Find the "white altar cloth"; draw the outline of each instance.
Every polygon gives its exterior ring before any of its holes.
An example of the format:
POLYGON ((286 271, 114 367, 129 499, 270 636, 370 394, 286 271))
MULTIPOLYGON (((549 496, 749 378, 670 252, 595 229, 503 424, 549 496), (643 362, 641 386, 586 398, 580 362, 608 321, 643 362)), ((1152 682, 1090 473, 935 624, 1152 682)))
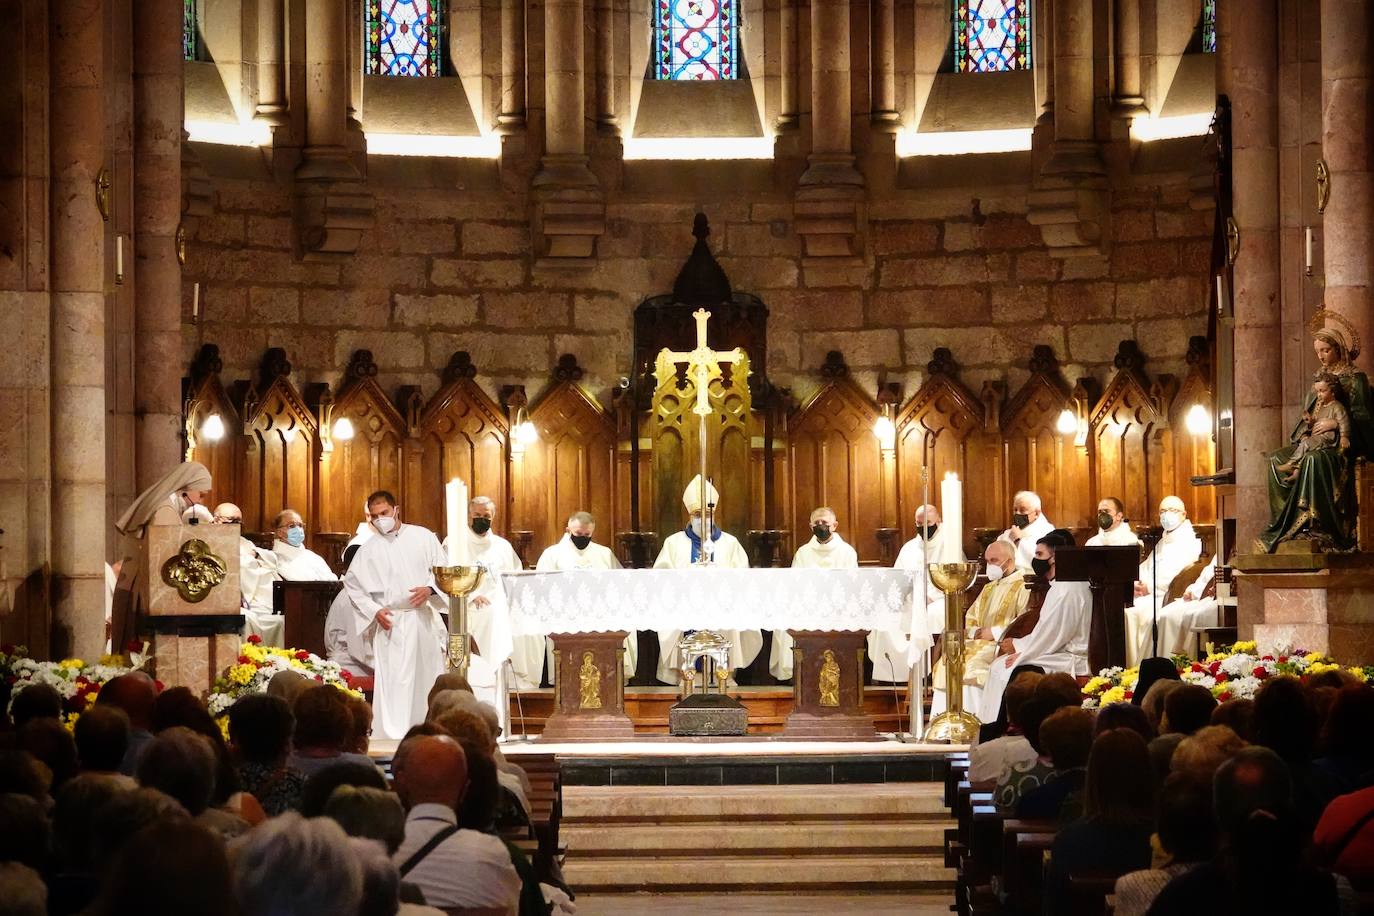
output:
POLYGON ((681 629, 910 630, 913 580, 909 571, 865 566, 859 569, 723 568, 585 570, 507 573, 501 577, 508 598, 512 632, 530 634, 681 629))

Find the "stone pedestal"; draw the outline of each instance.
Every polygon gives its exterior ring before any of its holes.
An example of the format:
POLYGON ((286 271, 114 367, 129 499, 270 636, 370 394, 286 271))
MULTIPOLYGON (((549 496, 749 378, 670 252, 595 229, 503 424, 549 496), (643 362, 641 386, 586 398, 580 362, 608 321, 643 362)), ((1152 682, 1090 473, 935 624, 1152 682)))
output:
POLYGON ((867 631, 826 631, 788 630, 794 641, 794 706, 784 725, 785 736, 833 739, 863 739, 876 737, 873 721, 863 710, 863 677, 867 631))
POLYGON ((555 670, 554 674, 556 706, 554 714, 546 721, 541 737, 543 741, 590 739, 598 740, 631 738, 634 734, 633 721, 625 714, 623 686, 623 643, 628 634, 624 631, 591 633, 562 633, 549 635, 554 645, 555 670))
POLYGON ((1374 658, 1374 557, 1366 554, 1337 555, 1312 553, 1308 554, 1242 555, 1235 558, 1239 639, 1255 639, 1263 650, 1286 648, 1330 653, 1341 664, 1365 664, 1374 658))

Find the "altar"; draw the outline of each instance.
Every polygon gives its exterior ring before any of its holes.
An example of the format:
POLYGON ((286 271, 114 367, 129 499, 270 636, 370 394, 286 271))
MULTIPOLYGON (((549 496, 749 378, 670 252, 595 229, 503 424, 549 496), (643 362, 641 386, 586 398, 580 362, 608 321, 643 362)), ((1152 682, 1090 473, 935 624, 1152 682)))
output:
POLYGON ((877 734, 863 707, 864 642, 869 630, 910 630, 913 579, 907 571, 872 567, 842 570, 772 568, 768 569, 693 568, 672 570, 592 570, 503 574, 512 633, 550 636, 555 647, 555 711, 545 727, 544 740, 625 738, 633 735, 633 726, 625 711, 621 674, 623 637, 634 630, 707 629, 788 629, 794 637, 793 709, 783 733, 789 737, 871 739, 877 734))

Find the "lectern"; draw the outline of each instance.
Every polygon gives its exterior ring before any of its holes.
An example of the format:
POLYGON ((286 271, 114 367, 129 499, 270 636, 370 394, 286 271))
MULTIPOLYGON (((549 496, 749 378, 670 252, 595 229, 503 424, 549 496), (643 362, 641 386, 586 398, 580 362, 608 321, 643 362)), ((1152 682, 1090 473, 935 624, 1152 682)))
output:
POLYGON ((1108 667, 1126 665, 1125 631, 1125 606, 1133 602, 1134 586, 1139 572, 1140 552, 1137 545, 1117 547, 1062 547, 1055 550, 1055 578, 1061 581, 1087 581, 1094 596, 1089 641, 1089 664, 1091 671, 1096 672, 1108 667))

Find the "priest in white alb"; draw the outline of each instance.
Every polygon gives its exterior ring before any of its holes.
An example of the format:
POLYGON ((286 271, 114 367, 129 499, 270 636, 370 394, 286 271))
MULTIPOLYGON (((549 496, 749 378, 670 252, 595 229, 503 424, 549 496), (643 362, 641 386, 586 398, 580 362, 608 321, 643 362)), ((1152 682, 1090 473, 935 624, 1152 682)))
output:
MULTIPOLYGON (((812 538, 797 549, 791 564, 792 568, 855 569, 859 566, 857 551, 840 537, 837 516, 830 507, 819 507, 811 512, 810 519, 812 538)), ((790 679, 793 675, 793 640, 787 629, 772 630, 772 644, 769 661, 769 669, 772 676, 780 680, 790 679)))
MULTIPOLYGON (((470 562, 484 566, 487 572, 469 598, 469 629, 476 644, 475 652, 481 659, 469 673, 469 680, 475 689, 479 687, 494 689, 499 697, 505 694, 504 664, 509 661, 516 677, 515 684, 520 689, 537 689, 542 674, 544 637, 535 635, 511 636, 509 609, 499 575, 522 570, 522 564, 512 544, 492 530, 496 514, 496 503, 487 496, 478 496, 471 499, 467 507, 467 522, 460 535, 466 538, 466 556, 470 562)), ((448 549, 447 537, 443 544, 448 549)))
MULTIPOLYGON (((713 566, 728 568, 749 568, 748 553, 734 536, 721 530, 714 522, 714 510, 718 507, 719 495, 714 486, 697 475, 684 491, 683 500, 688 519, 686 527, 666 538, 654 565, 655 569, 686 569, 697 564, 702 552, 705 527, 702 498, 704 490, 706 507, 712 510, 713 520, 705 542, 713 566)), ((728 630, 721 634, 731 642, 730 657, 731 668, 737 670, 752 663, 762 648, 762 636, 759 630, 740 631, 728 630)), ((676 685, 679 681, 677 646, 683 631, 677 629, 658 633, 660 653, 656 677, 665 684, 676 685)), ((684 617, 690 618, 690 610, 684 607, 684 617)), ((683 622, 690 627, 690 619, 683 622)))
MULTIPOLYGON (((258 634, 266 646, 284 646, 284 617, 273 613, 273 581, 329 581, 338 579, 324 559, 304 546, 306 532, 302 517, 294 510, 287 508, 278 513, 273 521, 274 542, 270 550, 259 549, 246 539, 241 539, 240 582, 244 600, 245 622, 245 636, 258 634)), ((228 509, 237 510, 232 504, 222 504, 215 510, 216 519, 228 509)))
MULTIPOLYGON (((1153 656, 1152 622, 1156 609, 1164 604, 1171 584, 1176 577, 1201 557, 1202 544, 1186 514, 1186 508, 1180 497, 1169 495, 1160 502, 1159 523, 1164 532, 1151 552, 1140 565, 1133 606, 1125 608, 1126 625, 1125 644, 1128 666, 1137 665, 1142 659, 1153 656)), ((1158 652, 1167 654, 1168 646, 1161 631, 1158 652)))
POLYGON ((1012 503, 1012 524, 998 538, 1012 544, 1016 551, 1016 565, 1023 570, 1031 570, 1038 540, 1054 529, 1052 522, 1043 514, 1039 495, 1029 490, 1016 493, 1012 503))
POLYGON ((1099 528, 1098 532, 1086 541, 1085 546, 1091 547, 1104 546, 1132 546, 1140 543, 1126 520, 1123 503, 1115 497, 1105 497, 1098 503, 1096 520, 1099 528))
MULTIPOLYGON (((622 565, 611 550, 593 540, 596 524, 594 516, 587 511, 577 511, 568 517, 563 537, 542 552, 535 568, 538 572, 566 572, 599 569, 621 569, 622 565)), ((637 639, 633 633, 625 639, 624 669, 626 676, 633 676, 637 662, 637 639)), ((551 682, 555 676, 555 665, 551 640, 546 647, 546 664, 551 682)))
POLYGON ((1216 595, 1216 558, 1214 555, 1200 572, 1194 582, 1185 589, 1180 598, 1165 605, 1158 613, 1160 654, 1167 655, 1185 654, 1191 656, 1197 649, 1195 629, 1219 626, 1218 611, 1219 605, 1216 595))
POLYGON ((1055 553, 1059 547, 1072 547, 1075 543, 1071 532, 1056 528, 1038 540, 1032 563, 1032 572, 1051 583, 1034 629, 1027 636, 1001 640, 998 656, 992 661, 978 713, 981 722, 989 723, 997 718, 1002 698, 1013 670, 1019 665, 1039 665, 1047 672, 1064 672, 1076 676, 1089 674, 1088 645, 1092 608, 1092 595, 1088 582, 1059 581, 1055 575, 1055 553))
POLYGON ((398 739, 426 716, 428 692, 445 667, 448 630, 441 615, 448 606, 436 587, 432 567, 449 565, 435 533, 421 526, 402 523, 396 499, 389 492, 379 491, 368 497, 369 517, 376 534, 359 548, 344 578, 344 587, 355 616, 354 629, 371 649, 375 661, 374 734, 381 738, 398 739))
MULTIPOLYGON (((908 673, 906 665, 917 662, 922 676, 927 672, 926 657, 934 642, 933 637, 943 632, 945 621, 945 595, 928 576, 928 563, 945 561, 948 540, 959 540, 960 534, 943 528, 940 512, 933 504, 917 507, 914 517, 916 536, 903 545, 894 563, 894 568, 906 570, 913 575, 913 606, 911 626, 906 629, 890 631, 870 631, 867 641, 869 656, 873 664, 873 681, 906 683, 908 673), (920 600, 922 576, 926 584, 924 601, 920 600), (914 647, 908 633, 920 643, 914 647)), ((958 560, 966 559, 961 545, 956 545, 958 560)))

